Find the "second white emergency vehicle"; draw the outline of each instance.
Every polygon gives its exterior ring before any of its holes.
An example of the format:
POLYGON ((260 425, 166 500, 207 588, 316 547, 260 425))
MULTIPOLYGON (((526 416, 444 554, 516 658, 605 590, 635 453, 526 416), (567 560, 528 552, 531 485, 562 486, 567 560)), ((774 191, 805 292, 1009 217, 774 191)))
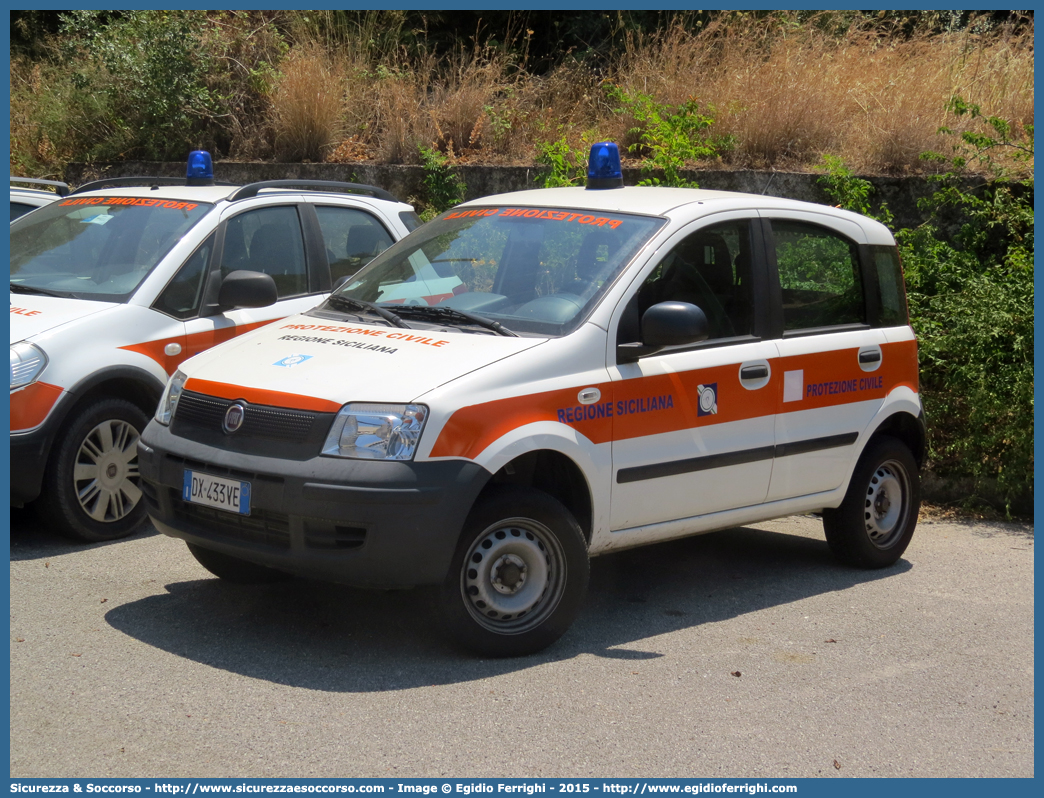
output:
POLYGON ((205 349, 280 318, 305 311, 324 299, 338 279, 349 277, 382 250, 420 224, 412 207, 371 186, 303 180, 268 181, 244 186, 215 185, 209 156, 199 151, 190 158, 187 178, 123 178, 87 184, 12 222, 10 229, 11 351, 10 436, 12 504, 34 502, 58 532, 91 542, 130 535, 145 518, 138 476, 137 441, 170 375, 182 361, 205 349))
POLYGON ((899 559, 913 535, 919 503, 918 470, 924 447, 915 337, 909 323, 895 240, 882 224, 850 212, 778 198, 699 190, 623 186, 614 144, 594 147, 588 187, 527 191, 470 201, 440 216, 382 254, 320 306, 184 362, 170 382, 138 448, 149 513, 160 531, 183 540, 209 571, 231 581, 266 581, 294 573, 375 588, 439 583, 450 631, 466 646, 484 654, 515 655, 536 651, 560 637, 580 610, 593 555, 790 514, 822 510, 827 541, 842 561, 865 567, 884 567, 899 559))
POLYGON ((10 222, 38 208, 50 204, 56 200, 67 195, 71 189, 65 182, 31 178, 23 178, 11 176, 10 201, 10 222))

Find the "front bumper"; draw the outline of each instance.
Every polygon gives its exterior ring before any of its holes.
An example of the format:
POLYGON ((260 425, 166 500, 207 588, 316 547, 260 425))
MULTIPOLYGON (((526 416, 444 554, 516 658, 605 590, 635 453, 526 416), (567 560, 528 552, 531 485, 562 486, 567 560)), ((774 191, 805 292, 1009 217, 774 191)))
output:
POLYGON ((50 450, 54 436, 54 430, 47 425, 32 432, 10 435, 10 465, 11 503, 15 506, 21 506, 34 500, 39 496, 50 450))
POLYGON ((139 442, 139 465, 148 512, 160 532, 222 553, 295 574, 357 586, 391 588, 443 582, 462 527, 472 505, 491 474, 470 461, 444 461, 424 463, 368 461, 323 457, 294 460, 233 452, 173 435, 169 428, 152 421, 139 442), (185 469, 251 482, 250 516, 243 516, 184 502, 181 497, 185 469))

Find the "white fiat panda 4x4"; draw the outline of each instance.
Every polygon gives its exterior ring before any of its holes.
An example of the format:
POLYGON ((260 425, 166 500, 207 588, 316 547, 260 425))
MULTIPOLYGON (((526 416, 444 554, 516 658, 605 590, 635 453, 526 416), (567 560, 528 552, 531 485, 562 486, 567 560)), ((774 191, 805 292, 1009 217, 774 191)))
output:
POLYGON ((120 178, 86 184, 13 221, 10 226, 11 356, 10 415, 11 499, 15 507, 34 501, 52 529, 91 542, 132 534, 145 519, 138 474, 137 442, 171 373, 189 356, 277 319, 307 310, 323 300, 337 280, 355 273, 376 254, 420 224, 412 208, 376 187, 305 180, 268 181, 242 186, 215 184, 210 156, 199 151, 190 157, 186 178, 120 178))
POLYGON ((200 564, 222 579, 252 583, 298 574, 360 586, 439 585, 448 629, 465 646, 484 655, 518 655, 537 651, 562 635, 582 607, 591 556, 791 514, 822 511, 828 546, 846 563, 876 569, 896 562, 911 541, 919 506, 918 472, 925 445, 914 333, 910 326, 895 240, 882 224, 839 209, 764 196, 659 187, 623 187, 615 144, 593 147, 588 187, 525 191, 471 201, 441 215, 377 257, 320 306, 194 357, 175 372, 139 445, 147 509, 160 531, 185 540, 200 564))

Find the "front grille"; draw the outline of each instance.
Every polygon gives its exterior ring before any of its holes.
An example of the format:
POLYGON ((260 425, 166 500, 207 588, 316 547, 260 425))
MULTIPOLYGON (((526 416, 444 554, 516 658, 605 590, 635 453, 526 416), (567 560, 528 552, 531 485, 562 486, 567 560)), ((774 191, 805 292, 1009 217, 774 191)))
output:
MULTIPOLYGON (((244 418, 242 426, 235 433, 237 438, 254 438, 301 443, 307 439, 318 416, 323 414, 242 403, 244 407, 244 418)), ((212 432, 222 432, 222 424, 227 410, 235 401, 202 395, 197 393, 184 391, 178 401, 174 421, 212 432)))
POLYGON ((179 437, 226 451, 290 460, 303 461, 319 455, 335 414, 306 411, 253 404, 189 392, 184 392, 179 399, 170 428, 172 433, 179 437), (241 404, 244 409, 243 424, 234 433, 225 433, 222 426, 227 409, 234 404, 241 404))
POLYGON ((263 545, 282 550, 288 550, 291 544, 289 524, 289 515, 261 509, 253 510, 249 516, 240 515, 189 503, 183 501, 177 491, 171 490, 174 517, 201 529, 206 537, 226 538, 263 545))

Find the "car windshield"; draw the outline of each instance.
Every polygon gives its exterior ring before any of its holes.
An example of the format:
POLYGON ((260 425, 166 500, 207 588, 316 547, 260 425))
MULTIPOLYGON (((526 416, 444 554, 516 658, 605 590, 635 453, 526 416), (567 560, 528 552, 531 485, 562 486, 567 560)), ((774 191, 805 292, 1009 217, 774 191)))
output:
POLYGON ((71 197, 53 203, 13 222, 10 227, 11 287, 105 301, 124 301, 180 238, 214 206, 209 203, 176 201, 152 197, 71 197))
MULTIPOLYGON (((413 323, 417 315, 413 308, 430 307, 448 308, 495 321, 514 333, 555 337, 575 331, 635 255, 667 220, 657 217, 567 209, 505 207, 459 209, 443 214, 376 258, 336 292, 354 299, 375 303, 402 314, 413 323)), ((431 318, 446 324, 452 317, 444 313, 431 318)))

